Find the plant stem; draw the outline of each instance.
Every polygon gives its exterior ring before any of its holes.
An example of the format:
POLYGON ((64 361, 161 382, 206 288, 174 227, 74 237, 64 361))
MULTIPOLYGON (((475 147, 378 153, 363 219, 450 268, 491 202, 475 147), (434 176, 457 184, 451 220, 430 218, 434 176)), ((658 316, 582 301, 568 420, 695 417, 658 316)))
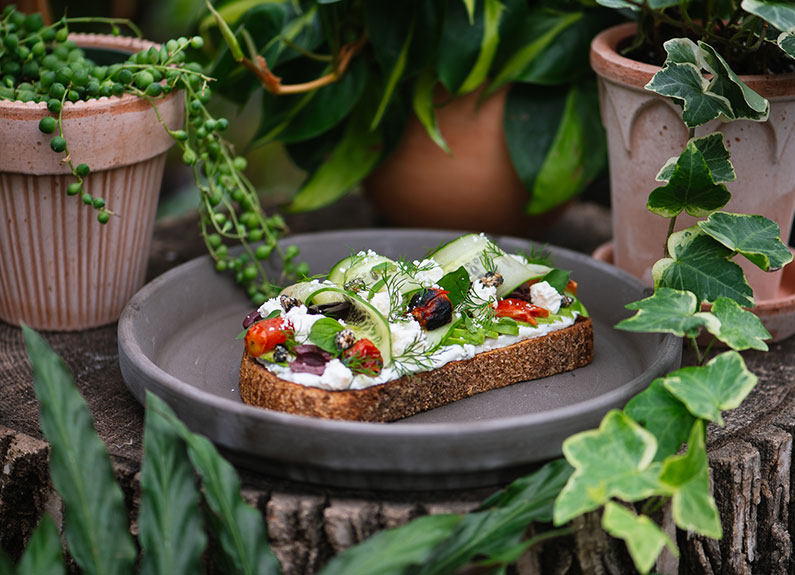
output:
POLYGON ((668 240, 673 233, 675 227, 677 216, 675 216, 670 219, 669 225, 664 244, 664 249, 663 251, 664 257, 672 257, 668 249, 668 240))
POLYGON ((699 365, 701 365, 707 361, 710 352, 713 345, 717 339, 717 338, 713 336, 713 337, 709 343, 704 350, 702 358, 702 363, 699 365))
POLYGON ((697 343, 696 337, 690 335, 688 338, 695 353, 697 358, 697 365, 702 366, 704 357, 702 355, 697 343))
POLYGON ((127 19, 121 18, 89 17, 77 17, 73 18, 65 18, 64 20, 67 24, 74 23, 97 23, 108 24, 113 26, 120 24, 129 28, 138 38, 142 38, 143 34, 140 28, 133 22, 127 19))

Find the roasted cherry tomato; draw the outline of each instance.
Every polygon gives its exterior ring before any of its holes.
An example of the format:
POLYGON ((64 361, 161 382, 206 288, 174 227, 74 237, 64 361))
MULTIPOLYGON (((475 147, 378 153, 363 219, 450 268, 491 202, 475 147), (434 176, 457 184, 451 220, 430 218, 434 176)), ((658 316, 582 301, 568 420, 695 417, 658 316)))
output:
POLYGON ((435 288, 426 288, 416 293, 411 299, 408 306, 408 310, 423 328, 429 331, 445 325, 451 321, 453 308, 450 300, 448 296, 448 291, 435 288))
POLYGON ((249 354, 254 357, 258 357, 267 352, 272 350, 276 345, 283 343, 295 333, 293 326, 289 321, 279 317, 269 319, 265 319, 255 323, 249 327, 245 337, 245 344, 249 354))
POLYGON ((364 338, 360 338, 353 345, 342 352, 342 360, 345 365, 355 373, 363 373, 367 375, 374 376, 379 374, 383 367, 383 359, 379 349, 370 339, 364 338))
POLYGON ((538 324, 534 317, 549 317, 549 310, 520 299, 506 298, 498 302, 496 312, 496 317, 506 317, 536 325, 538 324))
POLYGON ((566 287, 564 291, 568 291, 569 292, 575 296, 577 295, 577 290, 578 286, 577 282, 573 280, 569 280, 566 287))

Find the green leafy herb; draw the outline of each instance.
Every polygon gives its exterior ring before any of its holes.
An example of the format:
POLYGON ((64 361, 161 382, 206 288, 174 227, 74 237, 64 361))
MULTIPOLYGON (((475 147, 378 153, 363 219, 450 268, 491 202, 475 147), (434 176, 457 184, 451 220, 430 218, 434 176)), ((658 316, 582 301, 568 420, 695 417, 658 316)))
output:
POLYGON ((469 274, 463 266, 446 274, 437 282, 439 287, 449 292, 448 295, 453 308, 457 308, 465 298, 470 288, 470 281, 469 274))
POLYGON ((548 282, 557 292, 563 294, 569 281, 571 272, 566 270, 554 269, 548 273, 540 280, 548 282))
POLYGON ((335 355, 339 352, 334 341, 337 333, 341 332, 344 328, 338 321, 332 318, 324 317, 313 324, 309 334, 309 340, 316 345, 326 351, 335 355))

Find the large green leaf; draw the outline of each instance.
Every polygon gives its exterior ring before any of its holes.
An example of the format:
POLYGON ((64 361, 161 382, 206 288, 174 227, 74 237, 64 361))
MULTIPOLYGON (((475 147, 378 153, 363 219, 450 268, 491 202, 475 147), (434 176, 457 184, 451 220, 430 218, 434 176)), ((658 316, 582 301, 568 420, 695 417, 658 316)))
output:
MULTIPOLYGON (((16 571, 17 575, 66 575, 66 570, 58 530, 53 519, 49 514, 45 514, 40 521, 33 534, 27 546, 16 571)), ((0 573, 2 573, 2 566, 0 566, 0 573)))
POLYGON ((795 4, 790 0, 742 0, 742 8, 750 13, 757 15, 771 24, 778 29, 783 32, 795 33, 795 4))
POLYGON ((704 61, 708 69, 713 75, 710 85, 712 91, 727 98, 730 102, 735 119, 744 119, 756 121, 766 121, 769 114, 769 102, 746 85, 729 66, 723 58, 713 47, 706 43, 699 42, 704 61))
POLYGON ((692 292, 660 287, 648 298, 628 304, 624 307, 631 310, 638 310, 635 315, 620 322, 614 327, 618 329, 637 332, 654 332, 671 333, 680 337, 691 336, 696 337, 702 327, 711 326, 710 332, 718 329, 719 323, 712 314, 700 312, 698 299, 692 292))
POLYGON ((776 42, 780 48, 792 58, 795 59, 795 33, 781 33, 777 38, 776 42))
POLYGON ((648 388, 630 400, 624 409, 625 413, 641 424, 656 437, 658 446, 654 460, 661 461, 678 451, 682 444, 687 439, 695 418, 680 401, 665 389, 662 378, 656 378, 648 388))
POLYGON ((699 126, 716 118, 721 115, 729 118, 733 116, 729 101, 725 98, 709 91, 709 84, 702 76, 698 67, 689 63, 682 64, 670 63, 657 72, 645 88, 677 100, 683 105, 683 120, 687 126, 692 127, 699 126))
POLYGON ((641 573, 648 573, 654 564, 661 550, 666 546, 678 556, 678 551, 673 541, 648 517, 644 515, 637 515, 630 510, 614 502, 608 502, 605 506, 602 518, 602 526, 607 533, 625 541, 629 552, 636 567, 641 573))
MULTIPOLYGON (((599 5, 614 8, 621 8, 625 9, 638 10, 638 2, 628 2, 625 0, 596 0, 599 5)), ((661 9, 686 3, 687 0, 646 0, 649 7, 653 9, 661 9)))
POLYGON ((40 426, 51 446, 50 459, 50 474, 54 485, 63 500, 65 509, 65 533, 71 554, 84 573, 116 575, 132 573, 136 552, 128 527, 127 512, 120 487, 116 483, 106 447, 95 431, 90 411, 78 391, 64 362, 35 331, 23 325, 23 331, 27 349, 33 368, 34 389, 40 402, 40 426))
POLYGON ((474 17, 471 23, 465 5, 458 0, 447 1, 447 10, 443 23, 436 63, 436 74, 447 89, 450 94, 458 94, 462 86, 479 58, 486 25, 484 16, 484 2, 477 2, 474 17))
POLYGON ((638 501, 659 492, 660 485, 657 477, 661 466, 653 461, 658 444, 653 434, 641 427, 627 415, 620 411, 612 410, 604 417, 598 430, 587 431, 573 435, 563 442, 563 454, 575 470, 555 502, 554 511, 554 523, 559 526, 584 513, 598 508, 614 497, 627 501, 638 501))
POLYGON ((437 125, 434 107, 434 98, 435 78, 432 69, 427 68, 420 73, 414 84, 412 99, 413 110, 426 131, 431 140, 447 153, 451 153, 450 149, 443 137, 437 125))
POLYGON ((759 318, 751 312, 744 309, 734 301, 728 298, 717 298, 712 307, 712 313, 719 321, 719 327, 715 330, 708 328, 713 335, 733 349, 740 351, 748 349, 755 349, 767 352, 769 346, 763 341, 771 337, 759 318))
POLYGON ((403 575, 408 567, 423 565, 433 548, 441 541, 450 536, 456 525, 463 519, 463 515, 430 515, 419 518, 404 526, 380 532, 361 543, 344 551, 335 557, 320 571, 319 575, 403 575))
MULTIPOLYGON (((733 166, 729 160, 730 152, 725 145, 722 133, 716 132, 700 138, 694 138, 688 144, 692 143, 701 152, 715 183, 734 181, 736 176, 733 166)), ((656 180, 668 182, 673 174, 679 157, 672 157, 665 165, 656 176, 656 180)))
POLYGON ((688 440, 687 453, 680 455, 672 456, 665 461, 660 476, 660 481, 672 490, 672 511, 676 525, 683 530, 691 531, 717 539, 722 537, 722 529, 716 504, 710 492, 709 469, 704 437, 705 437, 704 421, 696 420, 688 440))
POLYGON ((349 191, 368 175, 377 164, 383 152, 382 136, 380 130, 370 131, 368 124, 372 116, 367 107, 362 106, 349 120, 342 138, 329 157, 306 181, 286 209, 292 212, 298 212, 316 209, 332 203, 349 191))
POLYGON ((668 248, 671 258, 664 258, 655 263, 652 269, 652 275, 656 287, 666 287, 693 292, 700 302, 712 302, 722 296, 728 297, 745 306, 754 306, 753 293, 745 278, 741 267, 728 259, 733 252, 702 232, 697 225, 670 235, 668 242, 668 248))
POLYGON ((477 555, 499 555, 512 549, 521 538, 530 523, 536 521, 547 522, 551 520, 554 502, 572 472, 571 468, 562 458, 547 464, 537 471, 515 481, 504 490, 490 497, 477 512, 467 514, 455 527, 450 536, 441 541, 428 557, 416 575, 430 575, 440 573, 453 573, 470 562, 477 555))
POLYGON ((663 383, 667 390, 682 402, 693 415, 723 425, 721 411, 737 408, 755 386, 758 378, 748 370, 740 354, 735 351, 728 351, 717 356, 704 366, 682 368, 666 376, 663 383))
POLYGON ((258 575, 277 575, 280 571, 278 562, 267 544, 267 535, 264 520, 259 512, 244 502, 240 494, 240 483, 234 468, 222 458, 209 440, 190 431, 164 402, 151 394, 147 394, 148 409, 157 411, 159 415, 188 445, 188 453, 194 468, 202 480, 204 499, 209 508, 208 518, 215 536, 220 543, 222 559, 225 563, 225 572, 258 575))
POLYGON ((142 493, 138 523, 140 541, 143 553, 140 571, 145 574, 170 573, 197 573, 201 571, 201 556, 206 545, 206 541, 199 504, 200 498, 193 469, 189 461, 186 444, 161 413, 162 403, 148 392, 144 437, 144 454, 140 481, 142 493))
POLYGON ((475 90, 484 82, 489 74, 500 40, 499 31, 500 20, 504 7, 500 0, 484 0, 484 30, 478 57, 469 73, 459 89, 459 93, 467 93, 475 90))
POLYGON ((693 141, 690 141, 677 160, 669 181, 665 186, 659 187, 652 191, 649 197, 647 205, 648 210, 663 217, 670 218, 676 216, 684 210, 689 214, 696 217, 705 216, 722 207, 730 200, 731 196, 725 185, 715 183, 705 157, 693 141))
POLYGON ((713 214, 705 221, 698 222, 699 228, 708 235, 725 246, 730 250, 741 254, 757 266, 766 271, 778 270, 793 260, 793 255, 781 240, 779 225, 764 216, 719 212, 713 214))

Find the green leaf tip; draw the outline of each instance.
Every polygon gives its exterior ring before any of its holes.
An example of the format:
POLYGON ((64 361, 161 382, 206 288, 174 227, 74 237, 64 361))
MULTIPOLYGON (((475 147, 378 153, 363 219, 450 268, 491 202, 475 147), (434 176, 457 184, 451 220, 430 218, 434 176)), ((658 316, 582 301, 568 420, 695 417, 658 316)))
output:
POLYGON ((610 535, 624 540, 631 557, 637 569, 642 573, 648 573, 655 563, 663 547, 668 547, 677 557, 679 553, 676 546, 669 536, 664 532, 648 517, 644 515, 637 515, 629 509, 614 502, 608 502, 605 506, 602 518, 602 526, 610 535))

